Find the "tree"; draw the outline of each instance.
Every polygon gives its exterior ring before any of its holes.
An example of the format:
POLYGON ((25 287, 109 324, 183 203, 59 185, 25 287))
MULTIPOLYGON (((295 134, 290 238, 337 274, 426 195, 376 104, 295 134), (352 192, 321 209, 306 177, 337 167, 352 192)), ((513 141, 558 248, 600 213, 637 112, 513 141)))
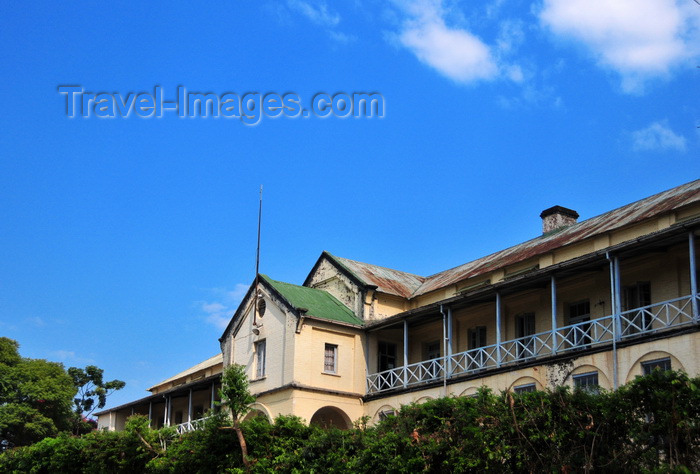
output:
POLYGON ((68 368, 68 375, 72 378, 73 383, 77 390, 77 396, 73 399, 76 413, 85 418, 89 417, 96 408, 105 408, 107 397, 115 391, 121 389, 125 386, 125 382, 120 380, 113 380, 108 382, 104 382, 103 377, 103 370, 94 365, 90 365, 83 369, 72 367, 68 368))
POLYGON ((0 439, 3 445, 27 445, 70 428, 74 415, 71 409, 71 401, 76 392, 74 385, 61 364, 39 359, 22 358, 18 351, 19 345, 16 341, 4 337, 0 339, 0 439))
POLYGON ((247 447, 243 432, 240 427, 240 423, 242 419, 250 410, 250 406, 256 399, 250 394, 249 387, 249 383, 245 371, 245 367, 240 365, 230 365, 224 369, 222 376, 222 387, 220 391, 221 401, 230 409, 233 422, 233 428, 237 435, 239 442, 243 461, 246 469, 250 470, 250 463, 247 457, 247 447))

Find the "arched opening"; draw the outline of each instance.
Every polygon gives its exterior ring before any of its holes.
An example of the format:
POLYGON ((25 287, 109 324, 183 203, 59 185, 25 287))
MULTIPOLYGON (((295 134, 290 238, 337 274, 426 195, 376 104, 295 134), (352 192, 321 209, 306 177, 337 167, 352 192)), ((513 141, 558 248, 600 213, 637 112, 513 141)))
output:
POLYGON ((350 429, 352 426, 350 419, 343 411, 335 407, 327 406, 316 411, 310 420, 310 424, 317 425, 326 428, 333 427, 341 429, 350 429))
POLYGON ((261 417, 269 422, 269 418, 266 413, 260 410, 254 409, 253 409, 244 417, 243 421, 247 421, 252 419, 255 418, 261 417))

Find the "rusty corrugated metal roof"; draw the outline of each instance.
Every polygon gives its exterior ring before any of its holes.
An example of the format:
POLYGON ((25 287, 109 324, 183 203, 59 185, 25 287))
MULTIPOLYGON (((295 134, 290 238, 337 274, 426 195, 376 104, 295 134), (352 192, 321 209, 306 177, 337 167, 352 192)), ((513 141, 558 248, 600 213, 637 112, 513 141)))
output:
POLYGON ((361 281, 368 285, 372 285, 377 286, 377 290, 384 293, 400 296, 404 298, 409 298, 420 286, 424 282, 425 278, 420 276, 396 270, 330 255, 331 257, 344 267, 361 281))
POLYGON ((579 241, 636 223, 642 220, 671 211, 692 203, 700 201, 700 180, 696 180, 608 212, 581 222, 551 234, 547 234, 443 272, 427 277, 424 282, 411 296, 415 297, 458 282, 465 279, 481 275, 579 241))
POLYGON ((502 268, 577 242, 677 209, 700 200, 700 180, 696 180, 586 220, 561 230, 546 234, 525 242, 459 266, 428 277, 424 277, 387 268, 334 256, 332 257, 365 284, 377 286, 378 291, 407 298, 411 298, 502 268))

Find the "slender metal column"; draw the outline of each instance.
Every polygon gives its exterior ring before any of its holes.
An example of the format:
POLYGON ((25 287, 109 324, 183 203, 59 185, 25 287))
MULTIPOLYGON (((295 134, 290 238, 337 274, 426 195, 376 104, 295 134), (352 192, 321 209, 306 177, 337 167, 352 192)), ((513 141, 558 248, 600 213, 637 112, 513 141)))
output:
POLYGON ((188 406, 188 422, 189 424, 192 420, 191 416, 192 410, 192 390, 190 387, 189 391, 188 406))
POLYGON ((404 367, 403 374, 403 384, 404 388, 407 387, 408 377, 408 372, 407 368, 408 364, 408 325, 407 320, 403 320, 403 369, 404 367))
POLYGON ((605 257, 609 260, 610 272, 611 307, 613 320, 612 329, 613 335, 612 346, 613 352, 612 356, 613 368, 613 388, 617 391, 619 378, 618 375, 617 342, 621 336, 620 298, 619 275, 619 262, 618 257, 612 257, 607 252, 605 257))
POLYGON ((497 364, 500 366, 502 362, 501 345, 501 320, 502 304, 500 292, 496 292, 496 333, 497 355, 497 364))
POLYGON ((558 348, 557 339, 557 309, 556 286, 556 279, 553 274, 551 277, 551 317, 552 339, 552 353, 556 354, 558 348))
POLYGON ((148 420, 149 418, 149 427, 151 427, 152 419, 152 401, 149 401, 148 420))
POLYGON ((210 409, 213 414, 215 407, 215 382, 212 382, 211 388, 211 392, 210 409))
POLYGON ((446 358, 447 327, 446 314, 445 314, 443 305, 440 305, 440 311, 442 315, 443 345, 442 355, 443 365, 442 369, 443 387, 444 392, 442 396, 447 396, 447 358, 446 358))
POLYGON ((618 341, 621 337, 622 333, 621 314, 622 310, 621 301, 621 285, 620 266, 619 257, 615 256, 613 259, 614 269, 614 294, 615 298, 614 303, 614 309, 617 328, 617 335, 618 341))
POLYGON ((169 426, 169 408, 170 398, 171 397, 167 396, 163 398, 165 398, 164 411, 164 417, 163 426, 169 426))
POLYGON ((446 368, 447 372, 447 377, 452 377, 452 366, 453 344, 453 317, 451 307, 448 306, 447 311, 447 345, 446 349, 447 355, 447 364, 446 368))
POLYGON ((690 271, 690 282, 692 298, 692 303, 693 315, 696 320, 700 320, 700 315, 698 307, 698 302, 697 295, 698 291, 697 280, 697 273, 695 249, 695 240, 694 233, 692 230, 689 234, 689 249, 690 271))

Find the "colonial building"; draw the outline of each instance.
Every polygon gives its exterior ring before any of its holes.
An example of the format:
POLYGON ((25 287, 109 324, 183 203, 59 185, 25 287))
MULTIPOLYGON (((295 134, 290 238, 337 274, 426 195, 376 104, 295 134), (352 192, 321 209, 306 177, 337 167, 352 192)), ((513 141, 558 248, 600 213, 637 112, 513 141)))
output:
MULTIPOLYGON (((376 421, 408 403, 444 396, 470 396, 483 384, 495 390, 526 391, 568 385, 593 390, 615 388, 656 367, 686 370, 690 375, 700 374, 700 323, 696 257, 696 236, 700 231, 700 179, 578 223, 576 211, 556 206, 541 212, 543 233, 534 239, 434 275, 424 277, 322 253, 301 287, 259 275, 220 338, 224 366, 240 363, 246 367, 252 392, 257 396, 254 413, 273 418, 279 414, 294 414, 313 423, 346 427, 364 415, 376 421)), ((195 419, 200 413, 176 401, 164 419, 172 423, 195 419), (180 418, 173 417, 180 406, 180 418)), ((117 418, 113 411, 100 414, 117 418)), ((143 408, 150 397, 139 402, 143 408)))

